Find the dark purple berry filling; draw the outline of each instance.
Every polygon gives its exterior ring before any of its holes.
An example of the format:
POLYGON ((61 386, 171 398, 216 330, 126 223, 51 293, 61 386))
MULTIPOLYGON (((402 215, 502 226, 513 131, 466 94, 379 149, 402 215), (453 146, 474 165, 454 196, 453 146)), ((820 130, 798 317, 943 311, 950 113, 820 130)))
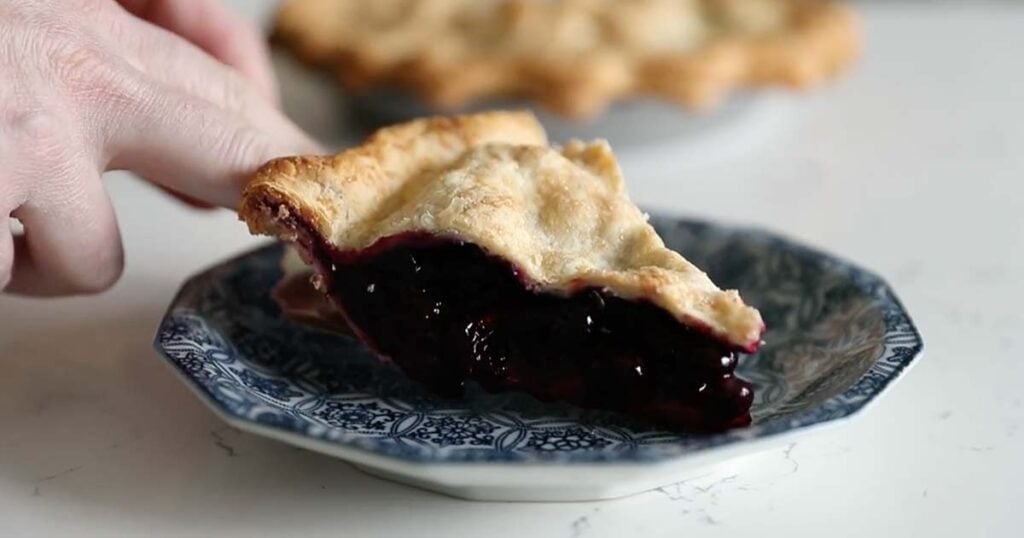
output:
POLYGON ((379 353, 395 362, 407 375, 443 397, 460 397, 467 381, 473 380, 489 391, 523 391, 543 401, 563 401, 583 407, 622 412, 672 429, 723 430, 750 424, 751 384, 734 376, 738 352, 701 331, 686 327, 658 306, 645 302, 620 299, 596 288, 582 289, 567 297, 533 290, 515 267, 472 244, 425 234, 404 234, 382 240, 369 249, 355 253, 320 250, 329 260, 329 292, 367 343, 379 353))

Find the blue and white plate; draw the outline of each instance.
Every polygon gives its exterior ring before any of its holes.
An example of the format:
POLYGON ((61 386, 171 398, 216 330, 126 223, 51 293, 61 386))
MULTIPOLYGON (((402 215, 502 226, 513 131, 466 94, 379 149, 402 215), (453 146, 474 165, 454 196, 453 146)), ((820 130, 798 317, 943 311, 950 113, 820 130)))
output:
POLYGON ((765 232, 666 218, 652 219, 667 244, 704 269, 723 287, 740 289, 745 299, 760 309, 769 329, 762 351, 741 361, 740 374, 756 386, 751 427, 713 435, 686 435, 657 430, 613 414, 580 410, 560 404, 544 404, 520 394, 492 395, 473 390, 461 401, 447 401, 432 396, 392 367, 380 363, 357 342, 293 323, 282 316, 268 292, 280 277, 281 245, 269 246, 224 263, 190 279, 173 302, 156 335, 155 346, 212 409, 235 427, 342 458, 372 474, 465 498, 493 500, 587 500, 628 495, 686 479, 693 469, 764 448, 809 428, 851 417, 877 398, 912 364, 922 350, 922 339, 892 290, 878 277, 851 264, 765 232))

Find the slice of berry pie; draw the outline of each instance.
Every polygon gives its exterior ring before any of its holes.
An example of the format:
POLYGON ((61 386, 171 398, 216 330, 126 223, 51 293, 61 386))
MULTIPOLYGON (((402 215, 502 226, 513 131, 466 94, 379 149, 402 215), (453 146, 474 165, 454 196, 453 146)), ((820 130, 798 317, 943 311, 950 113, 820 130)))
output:
POLYGON ((759 312, 743 303, 736 291, 722 291, 700 270, 666 246, 627 195, 620 170, 606 142, 572 142, 560 148, 549 146, 542 128, 529 113, 496 112, 470 116, 421 120, 381 130, 360 146, 331 157, 292 157, 271 161, 259 171, 244 193, 240 214, 254 233, 272 235, 293 243, 317 272, 316 283, 342 312, 354 332, 378 354, 439 395, 457 398, 470 380, 490 391, 523 391, 543 401, 563 401, 585 407, 616 411, 675 429, 721 430, 750 423, 751 386, 734 375, 738 354, 758 349, 764 328, 759 312))

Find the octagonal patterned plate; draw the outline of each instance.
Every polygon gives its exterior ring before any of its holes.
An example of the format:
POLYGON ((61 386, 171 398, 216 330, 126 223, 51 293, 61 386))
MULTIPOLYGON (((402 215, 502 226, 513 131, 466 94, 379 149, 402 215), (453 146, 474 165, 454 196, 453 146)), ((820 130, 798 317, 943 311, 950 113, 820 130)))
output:
POLYGON ((214 411, 236 427, 342 458, 372 474, 465 498, 496 500, 577 500, 607 498, 636 493, 685 479, 695 469, 779 442, 811 428, 853 416, 887 389, 921 353, 922 341, 906 311, 883 280, 854 265, 765 232, 656 217, 652 221, 670 247, 681 251, 724 287, 740 289, 746 300, 760 309, 769 328, 766 344, 759 353, 741 360, 740 375, 754 383, 756 394, 751 427, 718 434, 689 435, 661 431, 613 414, 575 409, 567 405, 541 403, 521 394, 491 394, 472 389, 459 401, 437 399, 390 366, 380 363, 358 342, 293 323, 282 316, 268 292, 280 277, 281 245, 271 245, 224 263, 190 279, 175 298, 158 330, 155 343, 161 354, 214 411))

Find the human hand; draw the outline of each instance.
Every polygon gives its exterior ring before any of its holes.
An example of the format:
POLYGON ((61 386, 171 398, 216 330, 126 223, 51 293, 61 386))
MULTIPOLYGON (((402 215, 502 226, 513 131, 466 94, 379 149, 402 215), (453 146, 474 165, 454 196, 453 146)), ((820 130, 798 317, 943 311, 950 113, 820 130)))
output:
POLYGON ((106 170, 130 170, 185 198, 233 208, 246 177, 262 163, 280 155, 319 152, 318 146, 275 108, 276 88, 259 33, 212 0, 70 0, 47 2, 33 0, 0 0, 0 219, 0 290, 35 295, 55 295, 96 292, 109 288, 120 276, 123 259, 117 221, 100 177, 106 170), (24 234, 11 233, 10 216, 23 223, 24 234))

